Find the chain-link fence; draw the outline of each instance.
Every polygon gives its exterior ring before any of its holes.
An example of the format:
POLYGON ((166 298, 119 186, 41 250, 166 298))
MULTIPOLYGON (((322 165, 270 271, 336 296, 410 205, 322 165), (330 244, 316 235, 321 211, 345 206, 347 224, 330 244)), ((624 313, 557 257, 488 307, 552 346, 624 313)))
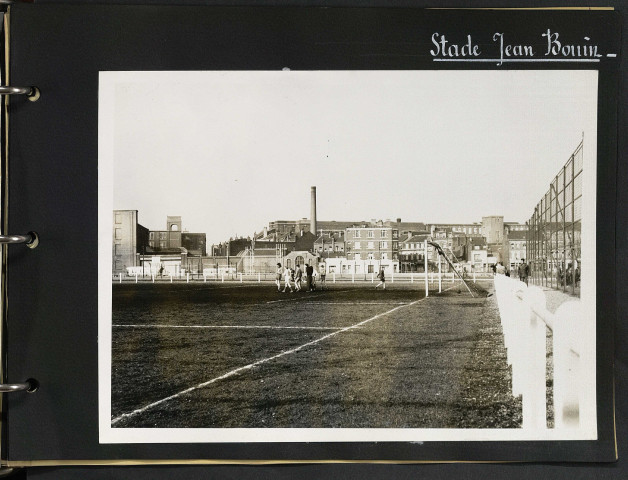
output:
POLYGON ((581 142, 569 159, 553 180, 547 193, 542 197, 529 221, 526 247, 531 273, 530 279, 533 284, 560 289, 579 296, 581 264, 581 225, 582 211, 583 143, 581 142))

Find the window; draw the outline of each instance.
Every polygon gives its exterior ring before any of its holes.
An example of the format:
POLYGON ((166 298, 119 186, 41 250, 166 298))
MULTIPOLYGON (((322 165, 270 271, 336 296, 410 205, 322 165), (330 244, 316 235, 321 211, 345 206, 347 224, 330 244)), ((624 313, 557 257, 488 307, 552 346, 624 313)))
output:
MULTIPOLYGON (((367 256, 367 259, 370 260, 374 260, 374 256, 373 253, 369 253, 367 256)), ((372 265, 369 265, 369 267, 372 267, 372 265)))
POLYGON ((121 224, 122 222, 122 218, 121 214, 117 213, 115 215, 115 223, 117 224, 121 224))
POLYGON ((383 252, 381 255, 381 259, 383 260, 387 260, 388 259, 387 254, 388 253, 383 252))
POLYGON ((359 230, 355 230, 354 233, 354 238, 360 238, 361 236, 361 231, 359 230))
POLYGON ((388 242, 386 241, 381 241, 379 247, 380 245, 380 249, 387 249, 388 247, 388 242))
POLYGON ((170 228, 171 231, 178 231, 179 229, 178 225, 176 224, 172 224, 170 228))
POLYGON ((368 249, 372 249, 376 248, 374 246, 374 242, 368 242, 367 247, 368 249))
POLYGON ((362 258, 361 257, 360 253, 356 253, 355 256, 355 260, 359 260, 358 261, 362 258))
POLYGON ((354 242, 354 248, 356 249, 360 249, 361 247, 360 243, 361 242, 358 241, 354 242))
POLYGON ((118 240, 122 239, 122 229, 120 228, 115 228, 115 239, 118 240))
POLYGON ((382 229, 380 233, 381 238, 386 238, 387 236, 387 232, 389 232, 385 229, 382 229))
POLYGON ((368 230, 367 233, 367 238, 374 238, 374 231, 372 230, 368 230))

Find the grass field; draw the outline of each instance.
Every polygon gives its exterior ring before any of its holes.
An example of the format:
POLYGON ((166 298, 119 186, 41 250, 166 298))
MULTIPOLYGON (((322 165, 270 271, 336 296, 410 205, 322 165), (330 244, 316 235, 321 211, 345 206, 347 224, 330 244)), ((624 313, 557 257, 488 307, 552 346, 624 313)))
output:
POLYGON ((427 299, 417 284, 395 284, 377 292, 371 284, 335 284, 328 290, 309 293, 278 293, 274 284, 113 283, 112 398, 112 427, 231 427, 516 428, 521 426, 521 402, 510 395, 510 379, 495 299, 476 286, 476 299, 458 284, 441 294, 432 291, 427 299))

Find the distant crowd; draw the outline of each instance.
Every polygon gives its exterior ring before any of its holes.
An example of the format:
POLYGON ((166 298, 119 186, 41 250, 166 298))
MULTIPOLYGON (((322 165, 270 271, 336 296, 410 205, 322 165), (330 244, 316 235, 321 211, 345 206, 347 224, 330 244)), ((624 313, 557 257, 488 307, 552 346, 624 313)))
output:
MULTIPOLYGON (((580 265, 579 262, 574 270, 572 263, 568 265, 564 272, 562 266, 558 266, 555 272, 557 280, 559 284, 572 285, 579 286, 580 280, 580 265)), ((530 265, 525 262, 525 259, 521 259, 520 263, 516 268, 519 280, 527 284, 528 284, 528 279, 530 275, 530 265)), ((503 264, 501 261, 491 266, 494 274, 499 274, 511 277, 511 272, 503 264)))

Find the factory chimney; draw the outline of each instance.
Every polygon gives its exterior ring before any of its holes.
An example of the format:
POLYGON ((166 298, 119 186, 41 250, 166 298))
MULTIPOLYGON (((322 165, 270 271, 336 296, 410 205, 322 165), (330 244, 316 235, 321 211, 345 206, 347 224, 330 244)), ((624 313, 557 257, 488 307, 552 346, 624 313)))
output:
POLYGON ((316 206, 316 187, 312 185, 311 190, 311 203, 310 226, 310 232, 316 236, 317 229, 316 206))

